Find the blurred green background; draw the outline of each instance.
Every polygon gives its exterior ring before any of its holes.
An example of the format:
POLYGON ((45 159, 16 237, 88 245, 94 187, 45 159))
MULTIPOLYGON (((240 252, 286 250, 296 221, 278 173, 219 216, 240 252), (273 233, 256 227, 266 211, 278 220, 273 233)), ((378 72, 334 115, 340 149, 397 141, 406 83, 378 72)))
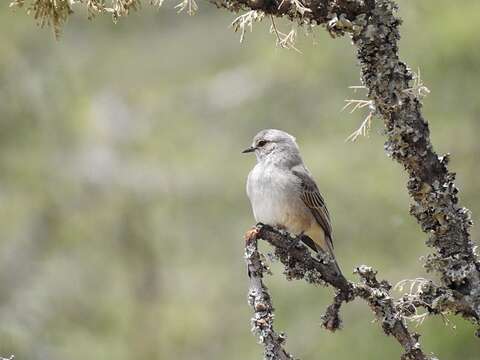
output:
MULTIPOLYGON (((375 119, 370 137, 349 144, 343 140, 362 122, 365 113, 340 112, 346 98, 363 98, 347 87, 359 84, 359 70, 348 38, 333 41, 322 28, 307 36, 300 34, 297 46, 304 54, 275 48, 268 21, 256 25, 240 45, 239 35, 227 28, 235 16, 202 1, 197 16, 177 15, 170 1, 159 11, 147 7, 114 25, 109 17, 99 17, 91 23, 80 9, 69 21, 58 42, 49 29, 39 29, 23 11, 11 11, 6 1, 0 6, 0 355, 32 360, 260 359, 262 350, 249 330, 250 310, 246 303, 247 277, 243 259, 243 234, 254 222, 243 186, 255 158, 239 154, 259 129, 274 127, 294 133, 328 203, 333 220, 337 258, 350 279, 353 267, 363 263, 375 266, 391 283, 424 275, 419 257, 426 254, 425 236, 408 213, 409 201, 405 188, 406 179, 401 167, 384 156, 381 121, 375 119)), ((425 111, 437 151, 452 153, 452 170, 457 171, 462 203, 473 211, 474 219, 480 215, 479 155, 480 109, 480 48, 478 44, 479 1, 409 0, 400 2, 403 20, 401 54, 413 69, 419 68, 431 93, 425 100, 425 111)), ((365 303, 356 301, 343 309, 344 329, 332 335, 319 326, 320 316, 332 297, 332 290, 284 280, 280 266, 274 264, 274 276, 267 279, 276 307, 276 327, 288 334, 287 348, 302 359, 399 359, 401 349, 393 339, 384 336, 365 303)), ((478 360, 480 344, 473 336, 474 326, 452 316, 446 326, 442 318, 430 318, 418 328, 425 348, 443 359, 478 360)), ((277 25, 286 32, 291 26, 281 20, 277 25)), ((478 226, 472 232, 478 238, 478 226)))

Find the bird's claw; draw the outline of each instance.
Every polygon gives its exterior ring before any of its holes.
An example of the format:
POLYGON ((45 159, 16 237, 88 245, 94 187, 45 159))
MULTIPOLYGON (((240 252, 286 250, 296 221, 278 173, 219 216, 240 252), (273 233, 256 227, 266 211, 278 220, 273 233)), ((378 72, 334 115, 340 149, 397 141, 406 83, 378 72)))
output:
POLYGON ((259 233, 259 228, 256 226, 252 228, 245 233, 244 238, 246 243, 251 243, 251 242, 256 240, 259 233))

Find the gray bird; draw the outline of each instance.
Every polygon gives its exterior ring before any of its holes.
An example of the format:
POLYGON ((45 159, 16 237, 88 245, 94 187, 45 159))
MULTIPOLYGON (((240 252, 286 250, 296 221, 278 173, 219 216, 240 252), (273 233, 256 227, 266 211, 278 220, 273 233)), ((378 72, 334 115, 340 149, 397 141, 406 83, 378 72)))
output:
MULTIPOLYGON (((256 222, 284 229, 290 233, 301 236, 302 241, 316 252, 320 249, 329 253, 334 261, 332 234, 332 228, 329 214, 323 198, 311 174, 304 164, 300 154, 299 148, 293 136, 283 131, 274 129, 261 130, 254 138, 252 146, 243 151, 243 153, 255 152, 257 163, 248 176, 246 188, 247 194, 250 200, 256 222)), ((341 273, 336 262, 337 272, 341 273)))

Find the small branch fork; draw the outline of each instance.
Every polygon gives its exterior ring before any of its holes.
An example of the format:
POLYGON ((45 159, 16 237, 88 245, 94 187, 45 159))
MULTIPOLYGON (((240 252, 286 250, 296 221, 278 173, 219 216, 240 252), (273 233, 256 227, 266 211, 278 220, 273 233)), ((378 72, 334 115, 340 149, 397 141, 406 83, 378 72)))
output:
POLYGON ((385 281, 377 281, 376 276, 376 271, 370 267, 363 265, 357 268, 355 272, 360 278, 361 282, 357 284, 349 282, 343 275, 338 273, 330 256, 326 253, 320 252, 315 258, 303 244, 299 244, 297 239, 285 232, 260 223, 246 234, 246 246, 245 257, 250 278, 249 295, 249 304, 253 307, 252 330, 264 346, 265 359, 294 359, 283 347, 285 342, 285 335, 276 333, 273 328, 273 307, 267 287, 263 284, 263 274, 269 271, 263 260, 263 255, 258 251, 257 244, 258 239, 263 239, 273 246, 275 250, 275 255, 285 267, 284 273, 288 279, 303 279, 311 284, 330 285, 337 291, 333 301, 322 317, 322 325, 332 332, 342 327, 339 312, 343 302, 349 302, 358 297, 364 299, 372 310, 376 318, 381 324, 385 334, 393 336, 405 350, 401 360, 435 360, 436 358, 427 356, 422 350, 418 341, 419 335, 409 331, 405 323, 404 316, 399 310, 401 306, 390 297, 391 286, 385 281))

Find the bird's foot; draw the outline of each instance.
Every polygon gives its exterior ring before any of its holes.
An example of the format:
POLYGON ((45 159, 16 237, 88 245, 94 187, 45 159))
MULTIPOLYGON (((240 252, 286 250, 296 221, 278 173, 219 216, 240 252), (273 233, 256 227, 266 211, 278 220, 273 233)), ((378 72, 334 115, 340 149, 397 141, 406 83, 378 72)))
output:
POLYGON ((257 223, 257 226, 254 227, 249 230, 245 233, 244 238, 246 243, 250 243, 256 240, 259 233, 259 228, 257 223))

